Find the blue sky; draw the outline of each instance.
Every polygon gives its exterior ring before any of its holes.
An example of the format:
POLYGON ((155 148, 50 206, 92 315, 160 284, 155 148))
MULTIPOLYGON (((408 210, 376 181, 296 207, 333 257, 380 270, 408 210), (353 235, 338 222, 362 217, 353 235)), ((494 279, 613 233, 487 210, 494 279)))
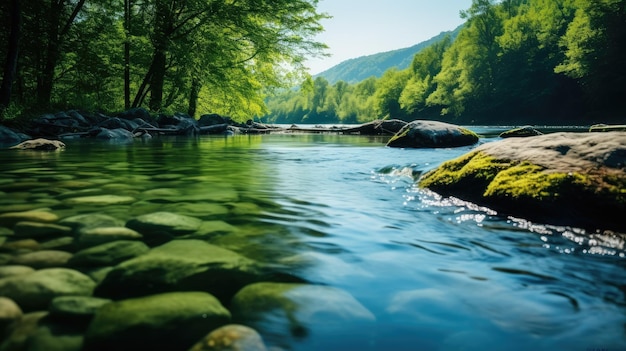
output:
POLYGON ((311 74, 319 73, 339 63, 348 59, 412 46, 435 36, 443 31, 452 30, 465 21, 460 18, 459 11, 469 9, 473 0, 320 0, 318 8, 320 12, 325 12, 334 17, 321 22, 326 31, 316 38, 330 46, 329 52, 331 57, 314 58, 306 61, 311 74))

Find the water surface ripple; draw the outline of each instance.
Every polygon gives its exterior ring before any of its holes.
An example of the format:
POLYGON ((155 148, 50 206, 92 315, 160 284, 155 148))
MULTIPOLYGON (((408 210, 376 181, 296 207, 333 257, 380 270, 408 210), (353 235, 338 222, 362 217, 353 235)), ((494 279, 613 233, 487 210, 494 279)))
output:
MULTIPOLYGON (((384 138, 330 135, 271 135, 187 139, 165 138, 120 145, 77 141, 70 141, 65 152, 0 152, 0 211, 47 207, 62 218, 81 213, 105 213, 125 221, 139 215, 157 211, 178 211, 206 220, 222 220, 238 229, 210 237, 211 242, 263 262, 273 264, 309 282, 337 287, 348 292, 376 316, 376 326, 361 335, 370 350, 624 350, 626 346, 626 268, 624 241, 621 234, 602 231, 589 233, 581 229, 529 222, 521 218, 501 217, 494 211, 453 198, 443 198, 413 185, 420 174, 472 148, 429 150, 392 149, 384 147, 384 138), (134 197, 133 203, 104 206, 72 204, 69 198, 107 194, 134 197)), ((288 347, 298 350, 315 350, 315 333, 288 347)), ((337 349, 350 349, 348 341, 337 349)))

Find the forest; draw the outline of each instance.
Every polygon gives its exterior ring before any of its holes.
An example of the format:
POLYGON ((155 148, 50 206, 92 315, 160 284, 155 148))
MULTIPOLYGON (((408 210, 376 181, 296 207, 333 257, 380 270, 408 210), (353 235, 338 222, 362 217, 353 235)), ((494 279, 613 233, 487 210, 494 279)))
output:
POLYGON ((626 123, 626 104, 622 101, 626 95, 626 13, 624 0, 474 0, 471 7, 460 15, 467 21, 454 40, 448 37, 429 46, 416 54, 409 69, 388 69, 380 78, 372 77, 354 84, 338 81, 331 85, 325 77, 307 78, 295 89, 286 90, 265 100, 271 112, 261 118, 265 123, 360 123, 376 119, 394 118, 406 120, 433 119, 462 124, 496 124, 587 125, 595 123, 626 123))
POLYGON ((626 0, 473 0, 471 7, 460 14, 466 22, 456 36, 443 38, 419 51, 408 68, 386 70, 383 75, 350 84, 344 81, 330 82, 324 77, 311 78, 302 64, 307 57, 325 54, 325 44, 316 41, 314 36, 324 30, 320 22, 329 15, 317 11, 317 0, 8 0, 0 3, 0 62, 2 69, 0 92, 0 118, 9 119, 24 115, 71 109, 112 112, 143 106, 152 113, 183 112, 196 117, 203 113, 217 113, 244 121, 252 118, 271 123, 359 123, 383 118, 414 119, 432 119, 465 124, 510 124, 531 123, 551 125, 626 122, 626 106, 623 102, 626 83, 626 0))
POLYGON ((0 114, 6 120, 20 115, 69 109, 112 112, 143 106, 153 113, 185 112, 192 116, 200 112, 225 114, 241 120, 266 113, 264 99, 274 89, 292 86, 304 76, 303 59, 312 55, 323 55, 326 46, 314 40, 315 35, 323 30, 320 21, 328 16, 317 11, 317 0, 8 0, 0 2, 0 58, 3 72, 0 90, 0 114))

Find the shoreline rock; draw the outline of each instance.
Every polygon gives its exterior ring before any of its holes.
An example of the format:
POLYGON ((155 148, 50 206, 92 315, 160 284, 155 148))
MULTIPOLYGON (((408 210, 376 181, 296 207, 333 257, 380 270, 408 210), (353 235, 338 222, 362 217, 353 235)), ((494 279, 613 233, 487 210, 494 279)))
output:
POLYGON ((479 138, 477 134, 465 128, 451 124, 442 122, 427 120, 416 120, 406 125, 391 138, 387 144, 388 147, 409 148, 443 148, 469 146, 478 142, 479 138))
POLYGON ((559 133, 523 138, 510 138, 482 145, 457 159, 448 161, 422 176, 418 183, 420 187, 427 188, 445 196, 453 196, 491 208, 503 214, 541 221, 548 224, 579 226, 586 228, 626 230, 626 224, 617 214, 626 212, 626 132, 608 132, 604 133, 559 133))

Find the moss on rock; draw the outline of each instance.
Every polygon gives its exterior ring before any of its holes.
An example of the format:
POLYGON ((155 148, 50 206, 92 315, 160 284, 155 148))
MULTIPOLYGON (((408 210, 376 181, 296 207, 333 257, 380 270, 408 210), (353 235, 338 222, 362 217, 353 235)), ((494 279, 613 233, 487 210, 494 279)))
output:
POLYGON ((614 167, 610 157, 615 158, 616 150, 622 150, 620 144, 609 140, 604 148, 597 147, 603 140, 588 140, 588 136, 574 136, 569 140, 558 134, 560 145, 554 145, 549 136, 526 138, 528 146, 517 143, 501 144, 508 140, 486 144, 469 153, 450 161, 427 173, 419 181, 419 186, 430 189, 445 196, 453 196, 487 206, 502 213, 550 223, 609 229, 626 229, 626 224, 614 215, 626 211, 626 173, 623 167, 614 167), (597 155, 591 155, 587 145, 596 146, 597 155), (525 157, 532 151, 533 158, 525 157), (578 155, 586 156, 578 161, 578 155), (519 155, 516 159, 516 150, 519 155))

